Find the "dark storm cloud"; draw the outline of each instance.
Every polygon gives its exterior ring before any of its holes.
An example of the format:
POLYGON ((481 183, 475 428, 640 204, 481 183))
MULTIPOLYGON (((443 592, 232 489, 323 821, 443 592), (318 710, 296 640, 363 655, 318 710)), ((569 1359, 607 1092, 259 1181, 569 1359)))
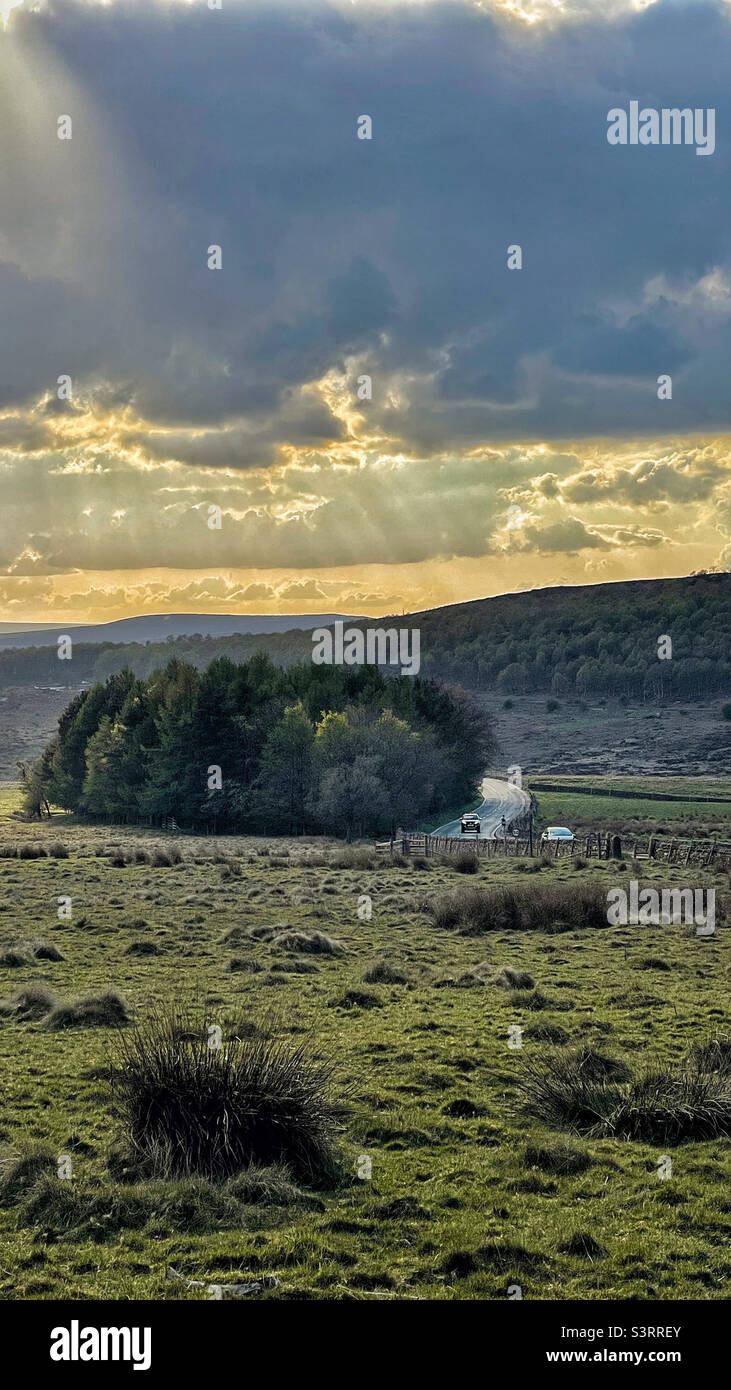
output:
MULTIPOLYGON (((342 10, 315 3, 173 7, 124 1, 99 8, 67 2, 36 14, 15 13, 0 52, 12 66, 13 94, 0 102, 0 189, 6 214, 0 264, 0 403, 11 407, 43 394, 62 372, 123 394, 136 415, 173 429, 256 416, 268 442, 260 452, 222 448, 210 461, 246 467, 275 460, 274 442, 303 442, 302 431, 275 428, 288 393, 354 356, 375 381, 368 421, 426 452, 469 440, 722 429, 729 426, 730 305, 690 302, 671 287, 696 283, 714 267, 731 276, 728 71, 731 65, 731 21, 722 3, 658 3, 641 14, 529 32, 463 4, 342 10), (700 160, 690 147, 610 147, 606 140, 606 113, 634 98, 647 105, 716 107, 716 152, 700 160), (56 140, 56 115, 68 109, 75 121, 73 142, 56 140), (674 378, 673 401, 658 402, 656 377, 668 371, 674 378), (647 303, 645 286, 662 273, 670 294, 647 303), (373 118, 373 141, 356 140, 356 118, 366 112, 373 118), (205 252, 212 243, 223 248, 223 271, 208 271, 205 252), (507 246, 523 246, 524 270, 506 269, 507 246), (399 400, 385 408, 391 382, 408 382, 399 400)), ((324 423, 312 439, 338 438, 339 426, 324 423)))

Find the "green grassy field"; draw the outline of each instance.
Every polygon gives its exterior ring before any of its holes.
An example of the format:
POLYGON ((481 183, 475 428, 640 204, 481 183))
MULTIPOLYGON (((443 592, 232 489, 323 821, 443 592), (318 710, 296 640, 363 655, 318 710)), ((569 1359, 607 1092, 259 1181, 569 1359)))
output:
POLYGON ((605 829, 629 836, 636 835, 662 834, 682 838, 715 838, 731 841, 731 804, 720 802, 697 802, 681 796, 677 800, 655 801, 633 794, 626 797, 593 795, 576 791, 543 790, 538 782, 534 788, 527 780, 526 789, 534 792, 538 806, 537 826, 540 831, 549 825, 565 825, 580 834, 590 829, 605 829))
POLYGON ((677 794, 678 803, 692 803, 695 798, 702 797, 712 800, 714 796, 727 803, 731 797, 731 779, 723 776, 682 776, 641 776, 606 776, 592 774, 567 776, 554 775, 536 778, 536 789, 544 780, 558 786, 563 783, 573 787, 579 784, 585 784, 587 788, 609 788, 626 793, 627 799, 643 798, 643 793, 677 794))
MULTIPOLYGON (((639 1076, 651 1065, 680 1062, 694 1043, 728 1034, 729 927, 704 940, 679 927, 496 931, 474 938, 438 927, 428 908, 442 893, 508 883, 528 892, 535 884, 626 883, 616 865, 488 861, 467 878, 440 863, 427 867, 368 859, 355 868, 342 847, 318 841, 268 842, 246 839, 180 839, 181 863, 114 867, 110 855, 174 843, 156 834, 63 824, 25 825, 11 819, 16 794, 8 789, 0 813, 0 851, 25 843, 64 841, 69 858, 0 858, 0 954, 17 941, 42 940, 58 949, 64 959, 0 967, 0 997, 8 1001, 31 982, 41 982, 60 1000, 119 990, 139 1023, 170 1000, 191 1006, 229 1038, 256 1027, 335 1061, 336 1089, 350 1104, 341 1142, 344 1178, 333 1190, 277 1192, 245 1201, 201 1180, 124 1181, 106 1077, 117 1043, 113 1028, 76 1027, 53 1033, 38 1020, 0 1017, 3 1093, 0 1134, 6 1157, 47 1145, 53 1163, 70 1156, 71 1178, 29 1174, 21 1185, 0 1181, 0 1298, 209 1298, 208 1285, 272 1275, 279 1281, 263 1298, 505 1299, 510 1285, 530 1299, 723 1299, 729 1294, 729 1153, 723 1139, 669 1145, 561 1133, 526 1115, 518 1083, 527 1065, 582 1044, 618 1059, 639 1076), (252 929, 289 926, 328 934, 346 949, 342 955, 299 956, 252 929), (509 990, 484 982, 507 966, 529 973, 538 989, 509 990), (405 974, 404 984, 364 984, 365 971, 380 956, 405 974), (168 1265, 207 1286, 197 1291, 164 1279, 168 1265), (72 898, 71 920, 57 920, 58 896, 72 898), (252 972, 226 970, 233 957, 246 957, 252 972), (372 898, 372 919, 357 916, 363 894, 372 898), (523 1028, 520 1048, 510 1047, 509 1028, 523 1028), (672 1177, 658 1176, 666 1155, 672 1157, 672 1177), (567 1164, 556 1147, 565 1138, 571 1147, 567 1164), (305 959, 313 973, 291 973, 305 959)), ((728 876, 695 870, 693 882, 728 894, 728 876)), ((667 865, 642 865, 644 881, 670 887, 667 865)))

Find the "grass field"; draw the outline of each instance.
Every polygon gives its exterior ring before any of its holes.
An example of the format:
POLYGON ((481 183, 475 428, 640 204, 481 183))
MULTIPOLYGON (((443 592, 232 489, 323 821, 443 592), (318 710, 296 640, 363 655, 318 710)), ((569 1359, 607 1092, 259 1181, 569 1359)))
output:
MULTIPOLYGON (((542 831, 547 825, 566 825, 579 835, 590 829, 606 829, 628 836, 667 835, 682 838, 716 838, 731 841, 731 803, 693 801, 691 791, 675 800, 659 801, 644 798, 635 792, 629 791, 627 796, 605 796, 573 791, 543 790, 539 781, 533 786, 527 779, 525 788, 534 793, 538 805, 537 828, 542 831)), ((662 789, 663 779, 657 779, 657 790, 662 789)), ((725 789, 727 795, 729 783, 726 779, 725 789)), ((580 779, 571 779, 575 786, 580 779)), ((598 785, 594 778, 591 785, 598 785)))
POLYGON ((681 777, 667 776, 620 777, 593 774, 583 777, 579 775, 569 776, 552 775, 544 779, 536 778, 535 785, 538 790, 542 780, 549 781, 553 785, 567 784, 572 787, 583 784, 589 789, 612 789, 616 792, 624 792, 628 800, 636 797, 643 799, 643 793, 677 794, 678 802, 689 803, 700 797, 712 801, 715 795, 721 802, 728 802, 731 797, 731 779, 726 776, 685 776, 681 777))
MULTIPOLYGON (((53 1031, 42 1017, 0 1016, 3 1093, 0 1133, 7 1161, 0 1184, 0 1298, 209 1298, 209 1286, 270 1276, 279 1282, 259 1295, 270 1299, 504 1299, 516 1284, 529 1299, 721 1299, 729 1296, 729 1151, 722 1137, 676 1144, 574 1133, 528 1116, 520 1083, 527 1070, 585 1046, 641 1076, 651 1066, 681 1063, 694 1044, 728 1035, 729 928, 702 939, 679 926, 496 930, 474 937, 438 925, 432 910, 442 895, 508 884, 529 895, 550 884, 616 886, 631 877, 611 864, 481 862, 478 874, 463 876, 446 865, 383 861, 321 841, 167 839, 148 832, 14 821, 15 792, 7 788, 0 818, 0 851, 35 842, 69 857, 0 858, 0 952, 43 940, 64 958, 0 965, 0 997, 8 1002, 37 982, 61 1001, 117 990, 139 1025, 170 1000, 196 1009, 202 1025, 220 1026, 224 1039, 259 1032, 305 1046, 335 1065, 335 1091, 349 1103, 341 1139, 342 1177, 317 1191, 272 1172, 241 1189, 201 1179, 139 1179, 125 1161, 107 1083, 119 1043, 115 1028, 80 1026, 53 1031), (344 954, 302 954, 264 928, 326 933, 344 954), (363 976, 382 957, 405 982, 365 982, 363 976), (532 977, 519 990, 490 983, 507 966, 532 977), (165 1282, 168 1265, 204 1287, 165 1282), (56 918, 60 894, 72 899, 70 920, 56 918), (357 916, 365 894, 373 902, 370 921, 357 916), (70 1159, 71 1177, 56 1176, 57 1163, 70 1159), (152 861, 113 866, 136 852, 152 861), (514 1026, 523 1029, 520 1048, 509 1045, 514 1026), (166 865, 171 846, 183 857, 166 865)), ((642 865, 644 881, 666 887, 686 882, 665 865, 642 865)), ((692 882, 728 895, 728 876, 695 870, 692 882)))

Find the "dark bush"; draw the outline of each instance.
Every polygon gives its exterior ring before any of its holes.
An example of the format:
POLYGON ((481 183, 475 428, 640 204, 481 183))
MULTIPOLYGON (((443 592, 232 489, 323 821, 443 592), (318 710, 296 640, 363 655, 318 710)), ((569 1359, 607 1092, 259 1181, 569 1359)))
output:
POLYGON ((332 1183, 336 1170, 336 1138, 343 1111, 331 1096, 333 1070, 331 1062, 316 1060, 303 1043, 296 1047, 260 1036, 229 1041, 211 1049, 205 1026, 171 1011, 158 1011, 144 1028, 120 1039, 113 1084, 115 1110, 132 1156, 151 1163, 154 1171, 163 1176, 196 1174, 221 1180, 247 1170, 251 1164, 286 1163, 300 1178, 315 1183, 332 1183))

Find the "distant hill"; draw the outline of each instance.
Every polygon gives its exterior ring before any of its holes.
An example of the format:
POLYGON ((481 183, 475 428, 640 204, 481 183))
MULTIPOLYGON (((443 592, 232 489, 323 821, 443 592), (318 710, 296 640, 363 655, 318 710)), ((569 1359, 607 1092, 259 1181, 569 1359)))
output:
POLYGON ((633 698, 696 698, 731 690, 731 574, 702 574, 688 577, 530 590, 411 614, 407 622, 421 629, 422 673, 463 684, 470 689, 499 691, 509 695, 548 692, 560 696, 625 696, 633 698))
POLYGON ((77 643, 134 643, 163 642, 170 638, 195 636, 218 637, 240 634, 266 634, 283 632, 295 629, 310 629, 331 624, 337 619, 349 620, 346 615, 329 613, 299 615, 176 614, 159 614, 125 618, 107 623, 76 626, 63 625, 51 627, 41 624, 0 623, 0 649, 55 645, 60 634, 68 635, 77 643))
MULTIPOLYGON (((420 629, 421 673, 476 691, 490 691, 506 696, 544 692, 559 697, 625 697, 632 700, 699 699, 731 692, 731 574, 701 574, 682 578, 541 589, 525 591, 399 616, 343 619, 351 626, 406 627, 420 629)), ((277 630, 177 636, 166 624, 159 639, 76 641, 71 663, 58 662, 55 646, 40 646, 37 631, 28 638, 36 645, 0 651, 0 686, 57 685, 104 679, 127 666, 143 677, 175 656, 202 669, 218 656, 244 662, 257 651, 266 651, 275 664, 285 667, 310 658, 312 645, 309 627, 330 625, 338 615, 317 615, 296 618, 260 619, 176 615, 183 622, 277 623, 277 630)), ((148 623, 153 619, 132 619, 93 630, 133 632, 129 624, 148 623)))

